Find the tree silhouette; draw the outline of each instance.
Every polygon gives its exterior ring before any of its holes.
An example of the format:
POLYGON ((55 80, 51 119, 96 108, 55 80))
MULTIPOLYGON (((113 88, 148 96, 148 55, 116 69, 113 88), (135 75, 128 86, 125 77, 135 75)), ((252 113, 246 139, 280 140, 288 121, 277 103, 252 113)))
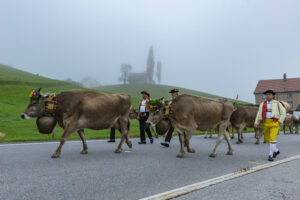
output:
POLYGON ((153 47, 151 46, 149 50, 147 62, 147 70, 146 72, 148 76, 148 83, 153 83, 153 77, 155 64, 153 51, 153 47))
POLYGON ((121 77, 119 77, 119 81, 122 82, 123 82, 124 85, 127 84, 128 80, 128 76, 130 71, 131 71, 132 67, 130 64, 122 64, 120 68, 121 73, 121 77))
POLYGON ((157 63, 157 70, 156 74, 158 82, 160 83, 161 81, 162 65, 160 61, 159 60, 157 63))

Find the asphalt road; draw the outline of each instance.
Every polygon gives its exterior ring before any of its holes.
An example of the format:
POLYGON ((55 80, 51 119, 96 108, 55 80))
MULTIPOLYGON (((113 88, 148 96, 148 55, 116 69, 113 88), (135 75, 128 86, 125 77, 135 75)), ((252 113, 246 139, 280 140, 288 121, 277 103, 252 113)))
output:
MULTIPOLYGON (((208 157, 215 144, 215 139, 205 139, 201 136, 194 136, 191 141, 192 147, 196 150, 195 154, 186 153, 185 158, 180 159, 176 157, 179 150, 178 138, 173 138, 171 148, 162 148, 159 143, 164 138, 156 139, 154 144, 138 145, 136 139, 132 139, 134 148, 130 150, 125 145, 121 154, 113 153, 118 144, 109 144, 104 140, 88 140, 89 154, 85 155, 78 154, 82 149, 81 141, 70 141, 65 144, 60 158, 56 159, 50 158, 59 143, 7 144, 0 144, 0 199, 10 200, 33 199, 45 200, 74 199, 138 199, 223 175, 246 168, 266 163, 268 148, 267 144, 255 145, 253 134, 245 134, 244 143, 239 145, 232 141, 235 152, 232 156, 226 155, 228 145, 223 141, 218 150, 216 159, 208 157)), ((200 199, 196 197, 204 191, 208 199, 218 199, 220 194, 225 199, 232 199, 233 194, 249 192, 253 191, 264 191, 265 186, 272 191, 272 177, 268 178, 268 171, 275 176, 280 173, 299 180, 299 174, 296 169, 299 169, 299 161, 295 161, 288 164, 272 168, 194 192, 182 197, 186 199, 200 199), (290 169, 297 167, 293 170, 285 170, 285 165, 290 169), (219 189, 214 187, 223 187, 228 189, 219 189), (261 181, 261 188, 256 184, 261 181)), ((300 135, 280 135, 278 139, 281 153, 278 159, 286 158, 291 156, 300 154, 300 135)), ((280 181, 275 181, 276 187, 281 187, 282 183, 290 179, 286 177, 280 181)), ((285 184, 286 188, 292 187, 293 183, 285 184)), ((252 195, 248 199, 254 199, 252 195)))
POLYGON ((176 200, 216 200, 220 199, 241 200, 241 199, 248 200, 267 200, 300 200, 300 175, 299 171, 300 167, 300 160, 296 160, 291 162, 290 162, 267 169, 235 179, 223 182, 219 184, 215 185, 196 191, 175 199, 176 200))

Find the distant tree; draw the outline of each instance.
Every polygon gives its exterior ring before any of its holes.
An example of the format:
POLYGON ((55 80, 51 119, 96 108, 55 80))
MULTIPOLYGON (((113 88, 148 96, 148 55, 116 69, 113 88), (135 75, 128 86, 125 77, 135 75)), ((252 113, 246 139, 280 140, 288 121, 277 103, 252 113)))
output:
POLYGON ((132 67, 130 64, 122 64, 120 68, 121 73, 121 77, 119 77, 119 81, 122 82, 123 82, 124 85, 127 84, 128 80, 128 76, 130 71, 131 71, 132 67))
POLYGON ((147 62, 147 70, 146 72, 148 76, 148 83, 153 83, 153 77, 155 64, 153 51, 153 47, 151 46, 149 50, 147 62))
POLYGON ((162 65, 160 61, 159 60, 157 63, 157 70, 156 74, 158 82, 160 83, 161 81, 162 65))

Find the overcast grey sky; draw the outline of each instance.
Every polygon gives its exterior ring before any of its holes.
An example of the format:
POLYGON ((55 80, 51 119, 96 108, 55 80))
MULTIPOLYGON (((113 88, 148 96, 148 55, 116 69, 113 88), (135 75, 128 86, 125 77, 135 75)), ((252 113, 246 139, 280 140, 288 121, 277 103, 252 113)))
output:
POLYGON ((0 0, 0 63, 8 64, 20 69, 58 79, 65 79, 69 77, 75 80, 80 80, 88 75, 95 78, 103 84, 116 84, 120 75, 119 68, 122 63, 131 63, 135 72, 142 72, 145 68, 149 45, 153 45, 155 60, 161 60, 163 68, 162 83, 194 89, 233 98, 239 93, 240 99, 254 102, 253 92, 259 79, 281 78, 285 71, 289 77, 300 77, 300 0, 290 0, 42 0, 0 0))

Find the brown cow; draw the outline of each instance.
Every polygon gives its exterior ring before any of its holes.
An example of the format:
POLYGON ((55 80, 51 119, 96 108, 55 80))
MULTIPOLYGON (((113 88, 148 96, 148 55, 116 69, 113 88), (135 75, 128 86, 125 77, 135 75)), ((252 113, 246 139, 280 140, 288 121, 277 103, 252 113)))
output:
MULTIPOLYGON (((235 108, 232 102, 222 100, 216 100, 205 98, 188 95, 181 95, 172 101, 170 107, 171 109, 168 117, 171 122, 172 126, 178 131, 180 144, 181 146, 180 151, 177 157, 184 157, 184 145, 186 145, 188 152, 193 153, 195 152, 193 148, 191 148, 189 142, 191 137, 195 130, 205 131, 211 129, 213 129, 219 126, 219 132, 215 147, 209 156, 215 157, 217 148, 224 137, 224 135, 228 145, 228 153, 226 154, 232 155, 233 151, 230 141, 229 133, 226 130, 229 124, 230 117, 235 108), (184 137, 184 132, 186 132, 186 137, 184 137)), ((164 116, 164 104, 160 103, 159 105, 155 105, 155 109, 151 109, 149 117, 147 121, 156 125, 164 116)))
POLYGON ((290 134, 293 134, 293 123, 296 117, 291 114, 287 113, 286 116, 286 117, 283 124, 283 128, 284 134, 288 134, 286 132, 286 127, 288 127, 290 131, 290 134))
MULTIPOLYGON (((108 94, 94 91, 76 90, 64 92, 57 95, 57 108, 55 111, 54 116, 57 120, 59 125, 65 130, 61 138, 59 146, 51 158, 56 158, 60 156, 62 147, 71 133, 77 131, 83 143, 83 149, 80 154, 88 154, 88 149, 84 133, 84 128, 92 129, 96 130, 114 128, 119 129, 120 127, 122 134, 121 141, 114 153, 120 153, 123 142, 126 140, 127 145, 131 148, 132 144, 128 137, 129 127, 128 128, 129 120, 129 116, 131 101, 129 95, 119 94, 108 94)), ((47 97, 42 95, 39 99, 32 100, 21 117, 24 119, 35 117, 39 117, 45 115, 45 101, 47 97)))
MULTIPOLYGON (((230 121, 232 128, 232 138, 234 138, 234 130, 236 129, 238 133, 238 139, 236 143, 238 144, 243 143, 242 131, 247 128, 254 128, 254 124, 258 110, 258 107, 240 106, 236 106, 237 110, 234 111, 231 116, 230 121)), ((261 135, 262 129, 261 125, 259 128, 255 129, 255 134, 257 138, 257 135, 261 135)), ((255 144, 259 144, 259 140, 255 142, 257 143, 255 144)))
MULTIPOLYGON (((169 127, 170 125, 167 120, 162 120, 161 122, 155 125, 149 125, 151 126, 151 130, 155 133, 155 137, 158 138, 159 135, 165 135, 170 127, 169 127)), ((131 108, 130 113, 130 119, 137 119, 138 113, 138 109, 131 108)))

